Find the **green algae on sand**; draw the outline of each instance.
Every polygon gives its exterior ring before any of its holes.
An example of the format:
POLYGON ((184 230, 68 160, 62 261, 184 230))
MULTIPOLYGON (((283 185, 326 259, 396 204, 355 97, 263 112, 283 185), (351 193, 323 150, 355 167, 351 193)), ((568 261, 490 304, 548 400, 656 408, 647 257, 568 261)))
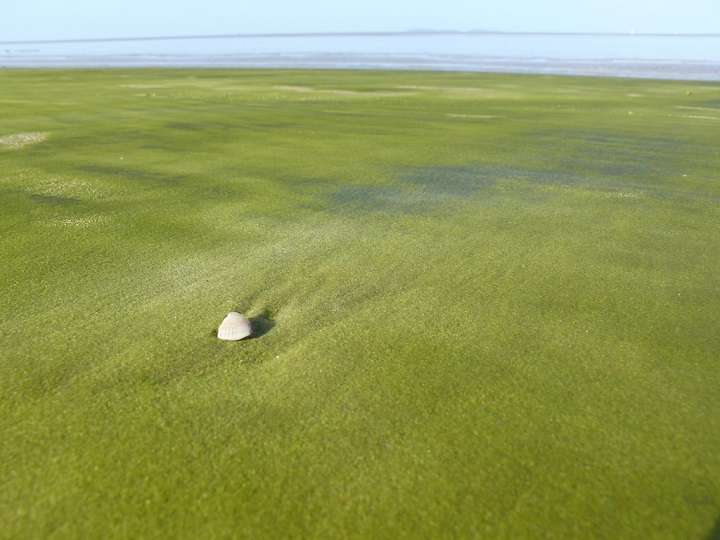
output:
POLYGON ((720 85, 713 83, 456 73, 260 70, 0 70, 0 140, 36 132, 47 136, 16 148, 0 147, 0 537, 206 538, 707 538, 720 514, 720 276, 720 155, 717 151, 720 85), (249 341, 226 343, 216 339, 217 322, 230 311, 242 312, 262 331, 249 341))

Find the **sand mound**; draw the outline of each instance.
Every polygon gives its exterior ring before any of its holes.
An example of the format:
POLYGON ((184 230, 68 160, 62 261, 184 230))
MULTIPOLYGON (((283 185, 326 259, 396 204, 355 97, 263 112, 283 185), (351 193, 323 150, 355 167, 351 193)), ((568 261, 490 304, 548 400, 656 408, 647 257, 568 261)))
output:
POLYGON ((314 92, 319 93, 342 94, 359 94, 359 92, 352 91, 348 90, 330 89, 314 89, 309 87, 299 86, 277 85, 273 87, 278 90, 293 91, 303 93, 314 92))
POLYGON ((37 143, 42 141, 47 137, 47 133, 41 132, 27 132, 25 133, 21 133, 9 135, 0 138, 0 147, 13 149, 20 148, 27 145, 37 143))

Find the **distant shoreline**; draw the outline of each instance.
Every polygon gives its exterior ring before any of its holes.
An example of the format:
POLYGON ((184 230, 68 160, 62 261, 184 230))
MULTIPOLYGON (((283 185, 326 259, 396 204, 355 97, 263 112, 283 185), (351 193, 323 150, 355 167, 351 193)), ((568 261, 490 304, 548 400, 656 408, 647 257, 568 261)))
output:
POLYGON ((649 37, 720 38, 720 33, 645 33, 623 32, 515 32, 484 30, 454 31, 410 30, 395 32, 319 32, 297 33, 249 33, 201 35, 149 36, 127 37, 93 38, 22 40, 0 41, 0 45, 63 44, 82 43, 117 42, 148 41, 196 40, 214 39, 253 39, 302 38, 335 37, 343 38, 374 37, 431 36, 496 36, 500 35, 515 36, 564 36, 575 37, 579 36, 608 37, 649 37))
POLYGON ((0 57, 0 70, 11 68, 177 68, 200 69, 324 69, 355 70, 430 71, 503 73, 608 77, 615 78, 664 79, 695 81, 720 81, 720 63, 683 62, 556 60, 551 61, 503 58, 444 57, 437 59, 421 55, 323 54, 268 54, 226 55, 118 54, 114 55, 46 56, 32 56, 0 57))
POLYGON ((720 36, 643 34, 517 33, 477 30, 462 32, 417 29, 404 32, 307 33, 299 34, 243 34, 106 38, 14 43, 0 45, 0 67, 181 67, 421 70, 475 72, 503 72, 718 81, 720 77, 720 60, 714 52, 720 44, 720 36))

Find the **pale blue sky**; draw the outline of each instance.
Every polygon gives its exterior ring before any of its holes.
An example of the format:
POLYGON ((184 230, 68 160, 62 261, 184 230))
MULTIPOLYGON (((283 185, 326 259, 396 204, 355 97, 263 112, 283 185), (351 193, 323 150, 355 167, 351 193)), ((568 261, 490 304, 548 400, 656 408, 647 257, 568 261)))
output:
POLYGON ((720 0, 494 0, 266 0, 0 0, 0 41, 248 33, 303 32, 402 31, 410 29, 445 29, 464 30, 481 29, 511 31, 706 33, 720 33, 720 0))

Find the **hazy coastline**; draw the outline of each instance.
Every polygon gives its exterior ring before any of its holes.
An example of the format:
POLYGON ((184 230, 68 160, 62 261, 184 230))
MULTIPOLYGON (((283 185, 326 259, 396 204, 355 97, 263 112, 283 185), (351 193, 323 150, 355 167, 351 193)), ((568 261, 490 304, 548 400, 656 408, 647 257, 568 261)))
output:
POLYGON ((257 34, 131 37, 61 40, 0 42, 0 67, 222 67, 360 69, 384 69, 559 74, 720 81, 720 34, 662 34, 511 33, 479 30, 468 32, 414 30, 406 32, 312 33, 296 34, 257 34))

